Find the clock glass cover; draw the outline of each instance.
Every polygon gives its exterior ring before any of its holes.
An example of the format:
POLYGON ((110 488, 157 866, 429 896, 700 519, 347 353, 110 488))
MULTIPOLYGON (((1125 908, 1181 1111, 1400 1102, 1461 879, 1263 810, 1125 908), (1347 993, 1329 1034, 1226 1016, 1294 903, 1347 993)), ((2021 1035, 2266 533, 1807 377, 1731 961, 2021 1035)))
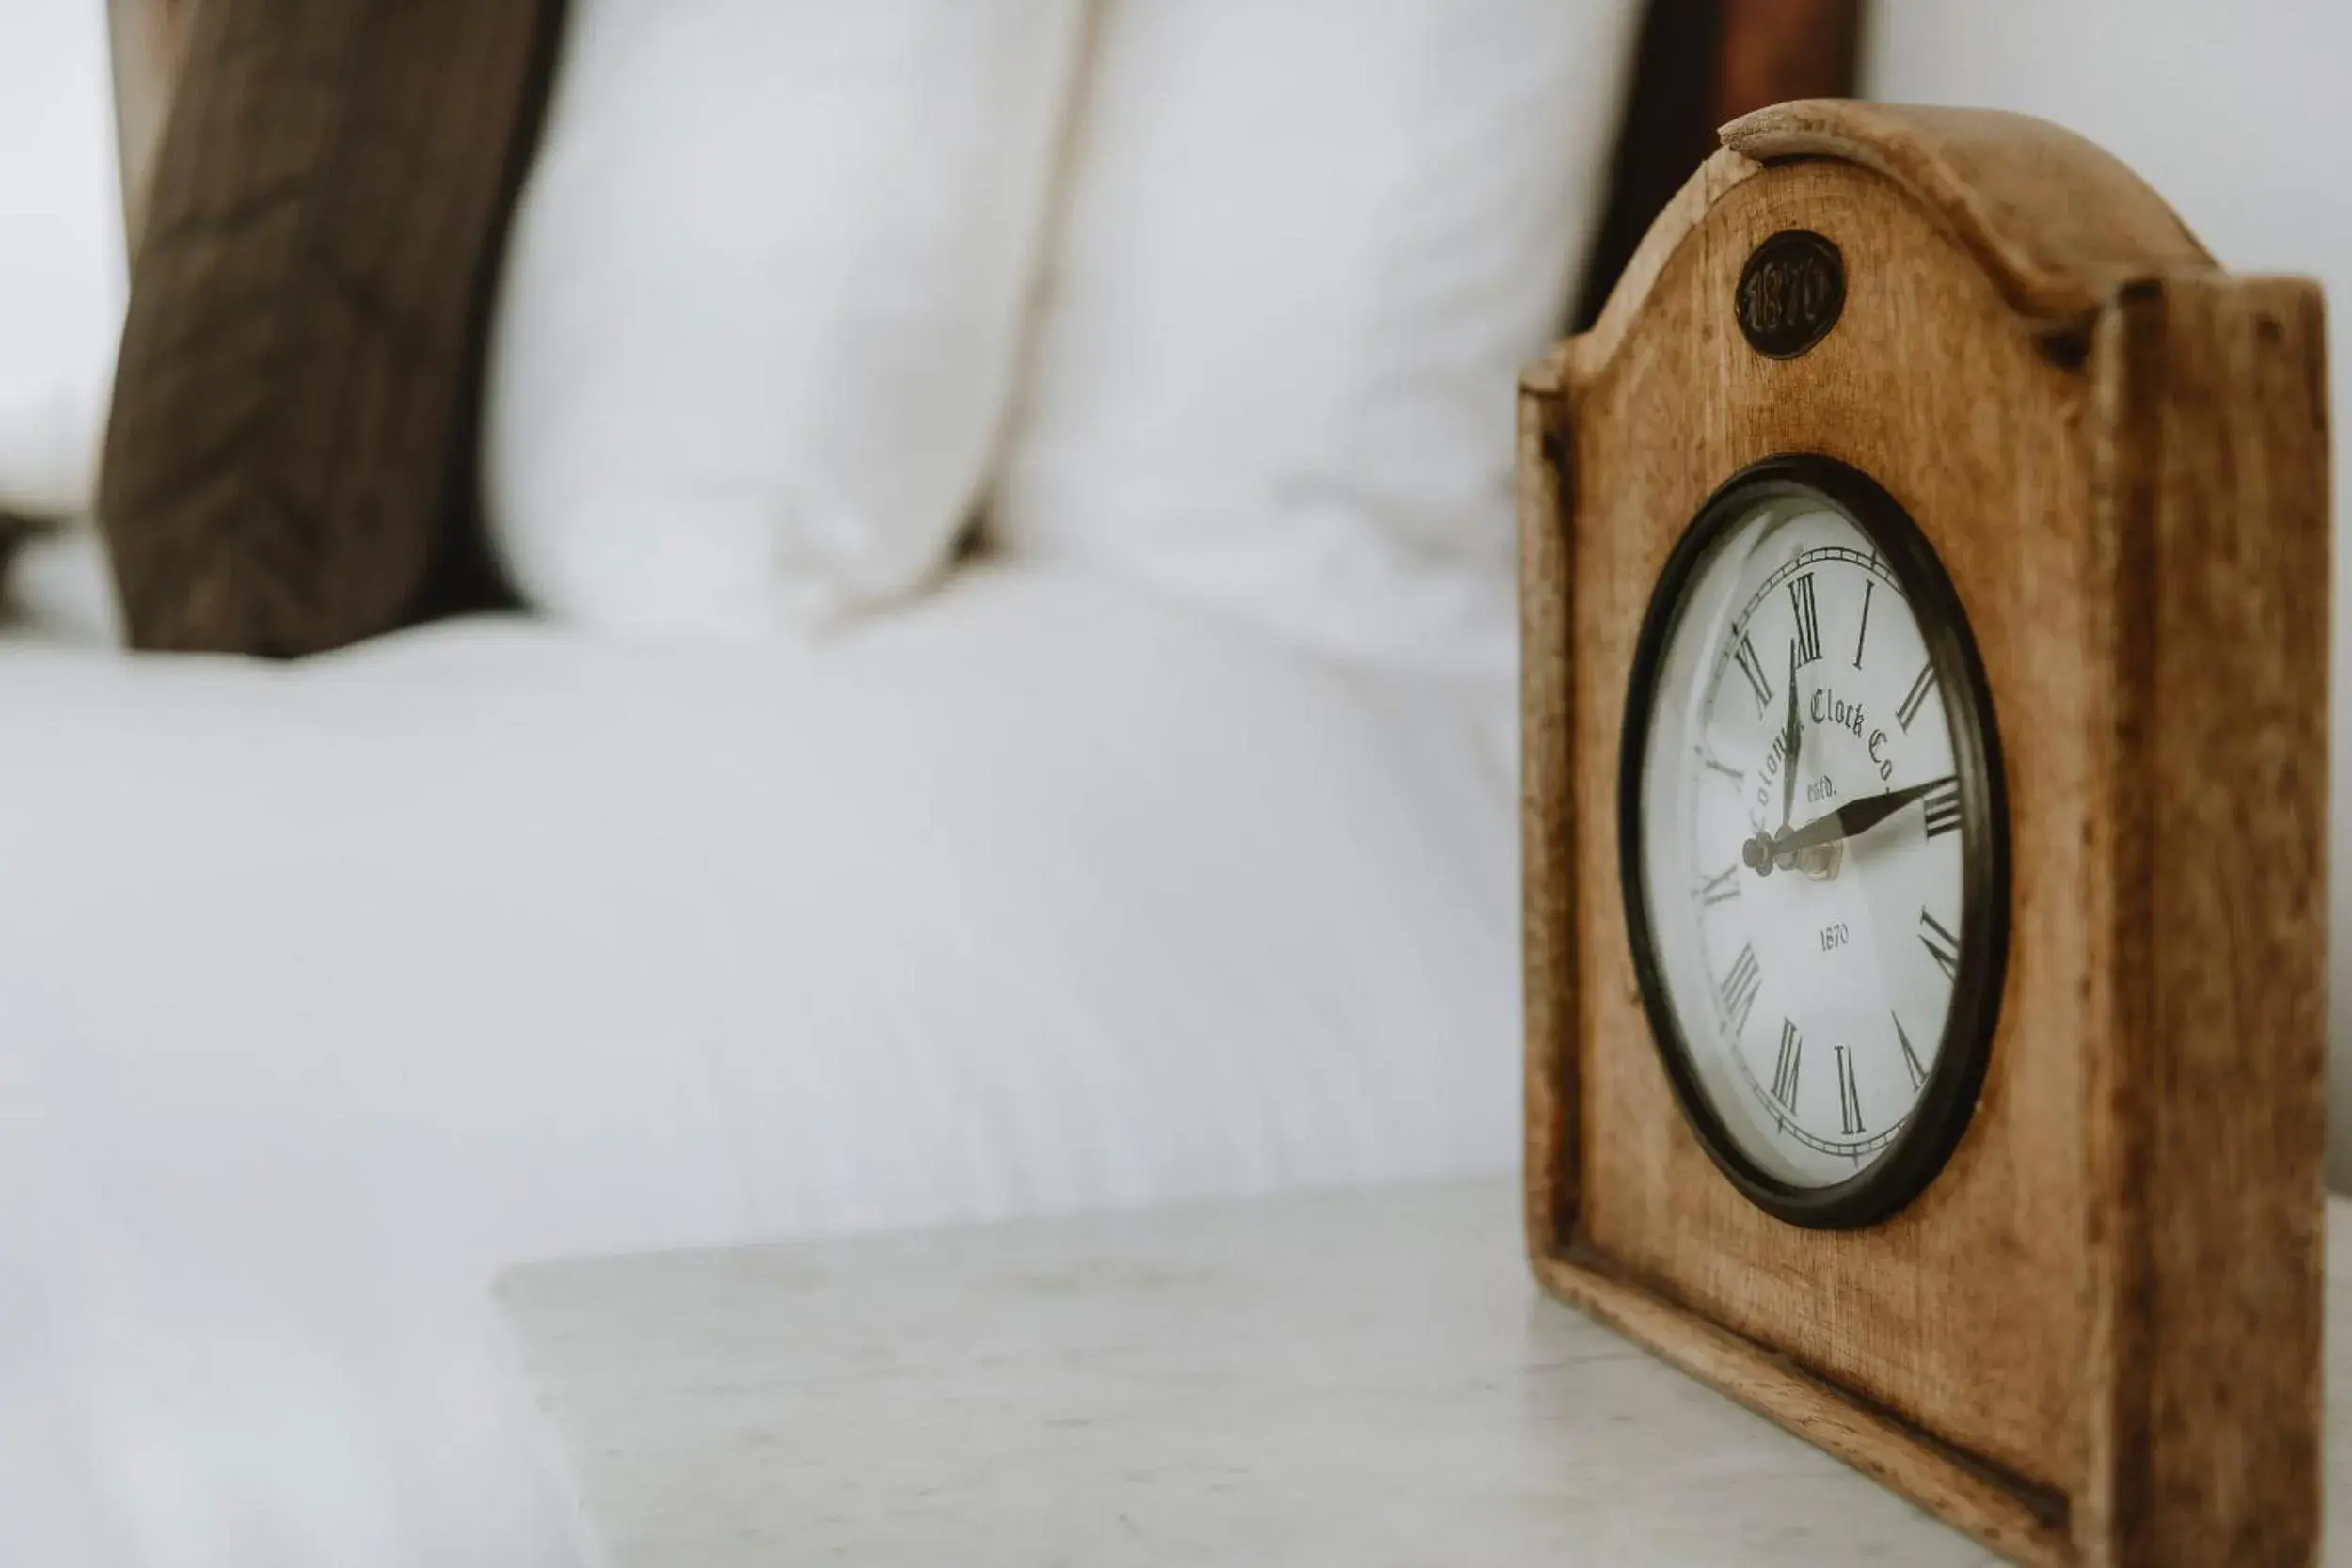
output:
POLYGON ((1772 458, 1735 476, 1700 510, 1661 578, 1643 626, 1629 693, 1618 824, 1629 930, 1645 1005, 1683 1113, 1719 1166, 1755 1202, 1794 1223, 1850 1227, 1883 1218, 1927 1185, 1956 1146, 1980 1088, 2000 994, 2006 945, 2007 827, 1996 739, 1980 664, 1956 594, 1919 527, 1867 475, 1822 456, 1772 458))

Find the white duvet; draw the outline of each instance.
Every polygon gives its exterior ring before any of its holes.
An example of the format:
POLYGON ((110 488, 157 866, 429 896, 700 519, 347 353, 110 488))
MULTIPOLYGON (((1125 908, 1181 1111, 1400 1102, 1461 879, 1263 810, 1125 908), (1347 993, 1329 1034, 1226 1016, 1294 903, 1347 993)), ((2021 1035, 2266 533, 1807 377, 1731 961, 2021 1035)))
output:
POLYGON ((930 601, 813 649, 599 645, 515 619, 449 624, 294 667, 124 657, 25 638, 0 641, 0 1555, 8 1564, 521 1566, 567 1562, 566 1533, 490 1338, 485 1282, 513 1260, 1506 1168, 1517 1151, 1516 800, 1503 691, 1423 689, 1343 672, 1205 618, 1073 575, 997 566, 966 572, 930 601))

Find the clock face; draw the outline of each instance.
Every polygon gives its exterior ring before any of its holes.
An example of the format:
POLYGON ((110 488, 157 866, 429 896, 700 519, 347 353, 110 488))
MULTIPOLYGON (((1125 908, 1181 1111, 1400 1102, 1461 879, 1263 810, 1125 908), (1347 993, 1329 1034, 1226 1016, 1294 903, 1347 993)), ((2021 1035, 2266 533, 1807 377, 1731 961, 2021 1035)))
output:
POLYGON ((1933 1179, 1963 1132, 1980 1085, 2001 988, 2006 939, 2007 828, 1996 741, 1980 666, 1957 596, 1918 527, 1867 476, 1826 458, 1793 455, 1744 470, 1702 509, 1662 576, 1644 626, 1629 696, 1619 837, 1629 931, 1647 1013, 1684 1113, 1718 1164, 1754 1201, 1795 1223, 1845 1227, 1883 1218, 1933 1179))

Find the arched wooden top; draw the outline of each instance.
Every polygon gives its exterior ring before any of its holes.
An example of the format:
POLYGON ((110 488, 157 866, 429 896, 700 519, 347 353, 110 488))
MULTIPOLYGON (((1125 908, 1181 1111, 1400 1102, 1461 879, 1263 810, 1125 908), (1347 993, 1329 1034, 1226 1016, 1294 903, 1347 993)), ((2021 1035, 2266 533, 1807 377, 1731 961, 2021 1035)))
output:
POLYGON ((1592 329, 1530 371, 1531 386, 1556 385, 1562 374, 1605 363, 1673 252, 1723 194, 1776 162, 1830 157, 1858 164, 1894 180, 1937 215, 2022 316, 2053 331, 2085 325, 2118 290, 2130 283, 2169 274, 2215 270, 2215 261, 2162 198, 2116 157, 2069 131, 2031 117, 1993 110, 1894 105, 1818 98, 1790 102, 1752 113, 1722 128, 1723 149, 1708 160, 1654 222, 1592 329))
POLYGON ((1723 145, 1758 162, 1815 156, 1842 158, 1872 168, 1900 182, 1942 217, 2023 315, 2058 324, 2086 319, 2121 285, 2167 273, 2212 270, 2216 262, 2163 199, 2121 161, 2077 135, 2031 117, 1993 110, 1886 105, 1844 100, 1802 100, 1756 111, 1722 128, 1723 145))

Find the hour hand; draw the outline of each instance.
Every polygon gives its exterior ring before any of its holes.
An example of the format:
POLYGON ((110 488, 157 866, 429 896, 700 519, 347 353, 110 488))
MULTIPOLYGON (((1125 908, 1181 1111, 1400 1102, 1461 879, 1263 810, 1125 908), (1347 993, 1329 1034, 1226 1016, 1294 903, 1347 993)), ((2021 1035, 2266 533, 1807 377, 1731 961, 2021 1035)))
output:
POLYGON ((1859 835, 1907 806, 1951 783, 1947 777, 1851 801, 1793 832, 1783 832, 1768 839, 1759 832, 1743 847, 1743 858, 1749 866, 1761 872, 1769 865, 1803 849, 1859 835))

